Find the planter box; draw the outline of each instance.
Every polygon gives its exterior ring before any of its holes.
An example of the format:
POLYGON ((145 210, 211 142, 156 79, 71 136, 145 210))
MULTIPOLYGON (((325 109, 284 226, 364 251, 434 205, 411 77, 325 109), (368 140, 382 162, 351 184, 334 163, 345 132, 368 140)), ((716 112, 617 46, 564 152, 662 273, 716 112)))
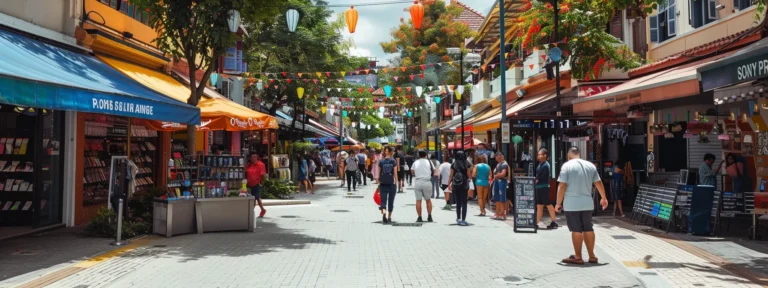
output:
POLYGON ((196 228, 195 225, 195 199, 185 199, 169 201, 156 199, 154 200, 153 217, 153 229, 155 234, 165 235, 167 237, 184 234, 194 233, 196 228))
POLYGON ((196 200, 195 205, 197 224, 197 233, 200 234, 210 232, 233 231, 244 231, 253 232, 254 224, 254 211, 255 199, 252 195, 248 197, 207 198, 196 200))

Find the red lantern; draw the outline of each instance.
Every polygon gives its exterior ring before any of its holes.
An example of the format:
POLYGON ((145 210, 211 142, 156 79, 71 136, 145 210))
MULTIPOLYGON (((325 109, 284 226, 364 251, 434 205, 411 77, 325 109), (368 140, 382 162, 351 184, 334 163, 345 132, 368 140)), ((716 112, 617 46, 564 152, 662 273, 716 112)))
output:
POLYGON ((422 27, 423 18, 424 14, 424 6, 417 1, 414 1, 414 4, 410 6, 410 12, 413 24, 416 29, 421 29, 422 27))
POLYGON ((348 28, 350 33, 354 33, 358 19, 358 14, 357 10, 355 10, 354 6, 351 6, 345 13, 345 17, 348 28))

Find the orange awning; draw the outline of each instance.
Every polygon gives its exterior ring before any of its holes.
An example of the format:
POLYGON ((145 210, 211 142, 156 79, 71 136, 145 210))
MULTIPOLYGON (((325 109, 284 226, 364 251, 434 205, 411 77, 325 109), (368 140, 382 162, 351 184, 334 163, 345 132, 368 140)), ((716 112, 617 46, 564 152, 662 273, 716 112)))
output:
MULTIPOLYGON (((205 131, 209 130, 246 131, 269 129, 278 129, 278 124, 275 118, 269 115, 252 110, 228 99, 207 87, 197 106, 201 112, 201 122, 197 129, 205 131)), ((186 103, 191 93, 188 87, 169 75, 112 58, 99 56, 99 59, 145 86, 165 95, 186 103)), ((160 131, 172 131, 185 130, 187 125, 170 122, 144 121, 147 126, 160 131)), ((190 80, 183 76, 176 75, 188 82, 190 80)))

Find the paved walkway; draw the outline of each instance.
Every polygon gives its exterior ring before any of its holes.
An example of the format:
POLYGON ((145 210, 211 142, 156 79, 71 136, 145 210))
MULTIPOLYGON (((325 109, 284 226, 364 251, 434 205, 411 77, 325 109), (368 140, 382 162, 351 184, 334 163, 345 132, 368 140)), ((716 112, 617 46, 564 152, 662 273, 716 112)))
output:
MULTIPOLYGON (((540 231, 536 234, 515 234, 508 223, 475 216, 469 216, 470 228, 455 225, 455 211, 433 210, 434 222, 416 226, 383 225, 378 211, 372 200, 374 186, 369 184, 349 197, 346 191, 338 188, 339 181, 318 182, 318 195, 298 195, 296 199, 311 199, 312 205, 268 206, 267 218, 257 219, 254 233, 217 233, 181 236, 153 241, 148 245, 102 261, 50 285, 52 287, 402 287, 626 287, 751 287, 746 280, 657 238, 603 221, 597 226, 598 240, 597 254, 603 265, 569 266, 557 262, 571 253, 570 236, 566 228, 540 231)), ((397 194, 393 220, 398 224, 412 224, 416 219, 413 191, 407 189, 405 194, 397 194)), ((470 215, 478 215, 479 208, 470 206, 470 215)), ((435 207, 442 207, 444 200, 436 200, 435 207)))

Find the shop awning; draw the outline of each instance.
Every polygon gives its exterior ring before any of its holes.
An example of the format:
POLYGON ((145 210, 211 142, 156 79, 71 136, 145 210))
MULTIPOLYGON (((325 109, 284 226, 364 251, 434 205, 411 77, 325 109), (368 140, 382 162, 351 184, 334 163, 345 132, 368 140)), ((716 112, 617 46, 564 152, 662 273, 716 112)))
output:
POLYGON ((339 132, 337 129, 331 129, 324 125, 312 119, 308 119, 308 123, 309 123, 314 126, 320 130, 325 131, 326 134, 330 134, 326 136, 337 136, 338 138, 339 132))
MULTIPOLYGON (((489 110, 500 106, 500 102, 495 98, 493 99, 486 99, 472 105, 464 111, 464 122, 466 126, 469 121, 478 116, 489 110)), ((454 118, 448 121, 443 123, 437 127, 430 130, 443 129, 449 129, 452 131, 456 129, 461 123, 461 115, 452 117, 454 118)))
POLYGON ((701 85, 703 91, 709 91, 718 88, 747 82, 766 77, 768 77, 768 38, 763 39, 737 51, 731 55, 706 65, 701 66, 697 70, 701 77, 701 85))
MULTIPOLYGON (((427 148, 427 144, 426 140, 415 147, 414 149, 422 149, 426 150, 427 148)), ((430 141, 429 146, 429 150, 434 151, 435 151, 437 146, 435 141, 430 141)), ((440 145, 440 149, 445 149, 446 147, 442 142, 440 145)))
POLYGON ((16 33, 0 29, 0 103, 5 104, 52 109, 106 114, 162 121, 171 121, 183 123, 200 123, 200 110, 195 107, 147 88, 89 55, 76 52, 32 39, 16 33))
MULTIPOLYGON (((312 119, 309 119, 308 123, 302 127, 302 124, 298 119, 293 128, 300 130, 303 128, 307 131, 314 133, 322 137, 337 137, 338 133, 332 133, 325 129, 312 119)), ((278 110, 276 113, 278 115, 277 120, 279 124, 284 126, 290 128, 293 121, 293 118, 286 114, 278 110)))
MULTIPOLYGON (((195 124, 199 123, 198 130, 207 130, 246 131, 278 128, 277 120, 273 117, 250 109, 232 101, 219 94, 212 89, 206 88, 197 106, 201 113, 201 121, 195 124)), ((189 88, 169 75, 112 58, 99 56, 99 59, 140 83, 156 91, 185 103, 191 94, 189 88)), ((162 123, 162 127, 152 127, 156 129, 169 131, 186 129, 185 125, 171 123, 162 123)), ((188 83, 189 79, 177 74, 182 79, 188 83)))
MULTIPOLYGON (((555 91, 543 94, 526 96, 514 102, 507 104, 507 117, 512 117, 516 113, 536 105, 555 98, 556 94, 555 91)), ((481 132, 493 129, 497 129, 500 127, 501 115, 500 109, 494 109, 480 116, 472 124, 474 132, 481 132)))
POLYGON ((732 55, 735 52, 729 52, 676 67, 630 80, 607 91, 591 97, 573 100, 573 110, 575 114, 602 110, 626 110, 629 106, 696 95, 700 93, 697 69, 732 55))

